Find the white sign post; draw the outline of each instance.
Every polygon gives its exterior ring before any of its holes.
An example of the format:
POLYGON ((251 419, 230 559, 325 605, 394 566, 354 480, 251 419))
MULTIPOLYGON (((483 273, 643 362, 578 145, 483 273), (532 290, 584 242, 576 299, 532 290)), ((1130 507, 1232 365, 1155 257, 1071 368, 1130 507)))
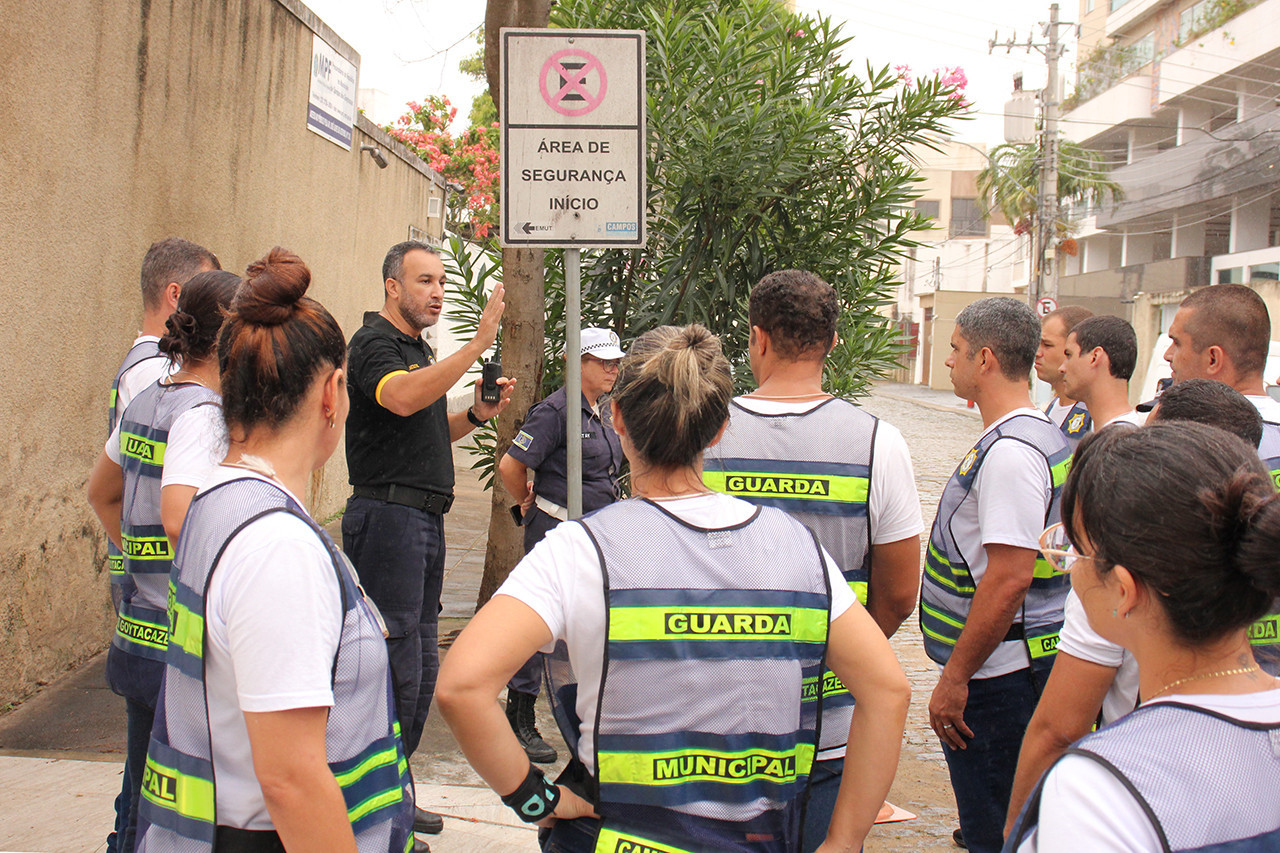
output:
MULTIPOLYGON (((644 31, 608 30, 575 31, 551 29, 501 29, 501 242, 504 247, 565 248, 566 324, 566 391, 571 413, 581 396, 581 319, 580 250, 584 247, 642 247, 646 240, 645 50, 644 31)), ((577 418, 569 417, 566 426, 569 517, 581 516, 581 429, 577 418)))
POLYGON ((503 246, 565 247, 638 247, 645 244, 645 48, 643 32, 612 30, 583 31, 502 29, 501 80, 501 237, 503 246))

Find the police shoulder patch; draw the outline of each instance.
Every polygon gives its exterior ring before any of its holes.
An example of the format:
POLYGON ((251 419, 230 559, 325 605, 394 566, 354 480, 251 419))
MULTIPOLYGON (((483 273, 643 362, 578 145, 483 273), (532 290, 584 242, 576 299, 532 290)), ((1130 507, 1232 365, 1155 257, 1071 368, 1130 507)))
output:
POLYGON ((513 440, 513 444, 523 450, 528 451, 532 442, 532 436, 528 433, 522 430, 521 430, 513 440))

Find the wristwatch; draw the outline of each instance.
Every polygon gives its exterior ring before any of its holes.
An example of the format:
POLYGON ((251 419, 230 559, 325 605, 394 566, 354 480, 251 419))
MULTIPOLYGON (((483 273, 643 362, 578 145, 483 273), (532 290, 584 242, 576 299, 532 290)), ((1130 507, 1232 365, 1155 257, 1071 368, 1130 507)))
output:
POLYGON ((476 427, 482 427, 485 425, 486 421, 480 419, 475 413, 473 407, 468 407, 466 414, 469 422, 476 427))

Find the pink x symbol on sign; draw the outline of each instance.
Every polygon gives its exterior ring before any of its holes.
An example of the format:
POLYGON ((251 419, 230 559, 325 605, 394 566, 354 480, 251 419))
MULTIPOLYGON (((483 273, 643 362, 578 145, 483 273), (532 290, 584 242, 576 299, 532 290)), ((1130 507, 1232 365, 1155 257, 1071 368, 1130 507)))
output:
POLYGON ((607 78, 604 67, 598 58, 584 51, 570 48, 554 53, 543 65, 540 76, 540 91, 545 102, 555 111, 566 116, 579 116, 587 114, 600 105, 607 91, 607 78))

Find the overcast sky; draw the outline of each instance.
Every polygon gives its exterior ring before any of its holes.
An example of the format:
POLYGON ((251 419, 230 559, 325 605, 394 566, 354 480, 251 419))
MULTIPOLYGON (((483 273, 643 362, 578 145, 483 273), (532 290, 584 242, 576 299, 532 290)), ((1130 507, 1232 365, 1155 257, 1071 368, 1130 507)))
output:
MULTIPOLYGON (((917 74, 946 66, 962 66, 969 79, 968 95, 974 106, 973 120, 959 123, 957 138, 994 145, 1002 141, 1002 110, 1010 92, 1013 73, 1024 71, 1027 89, 1044 86, 1045 62, 1040 52, 1020 50, 1007 54, 1002 47, 989 56, 988 41, 998 29, 1001 41, 1016 34, 1023 43, 1029 33, 1042 43, 1040 24, 1048 19, 1049 4, 1030 0, 896 0, 796 0, 799 12, 820 14, 844 23, 843 32, 854 39, 846 49, 846 59, 859 65, 869 60, 876 65, 908 64, 917 74)), ((473 35, 483 24, 484 0, 303 0, 308 6, 361 54, 360 88, 379 89, 388 94, 387 105, 369 114, 378 124, 392 121, 405 102, 438 92, 448 95, 464 120, 472 98, 485 88, 458 72, 458 61, 478 49, 473 35)), ((1078 12, 1077 2, 1061 2, 1060 19, 1072 21, 1078 12)), ((1064 79, 1070 81, 1074 51, 1069 50, 1062 65, 1064 79)), ((1073 42, 1074 33, 1064 27, 1062 37, 1073 42)))

